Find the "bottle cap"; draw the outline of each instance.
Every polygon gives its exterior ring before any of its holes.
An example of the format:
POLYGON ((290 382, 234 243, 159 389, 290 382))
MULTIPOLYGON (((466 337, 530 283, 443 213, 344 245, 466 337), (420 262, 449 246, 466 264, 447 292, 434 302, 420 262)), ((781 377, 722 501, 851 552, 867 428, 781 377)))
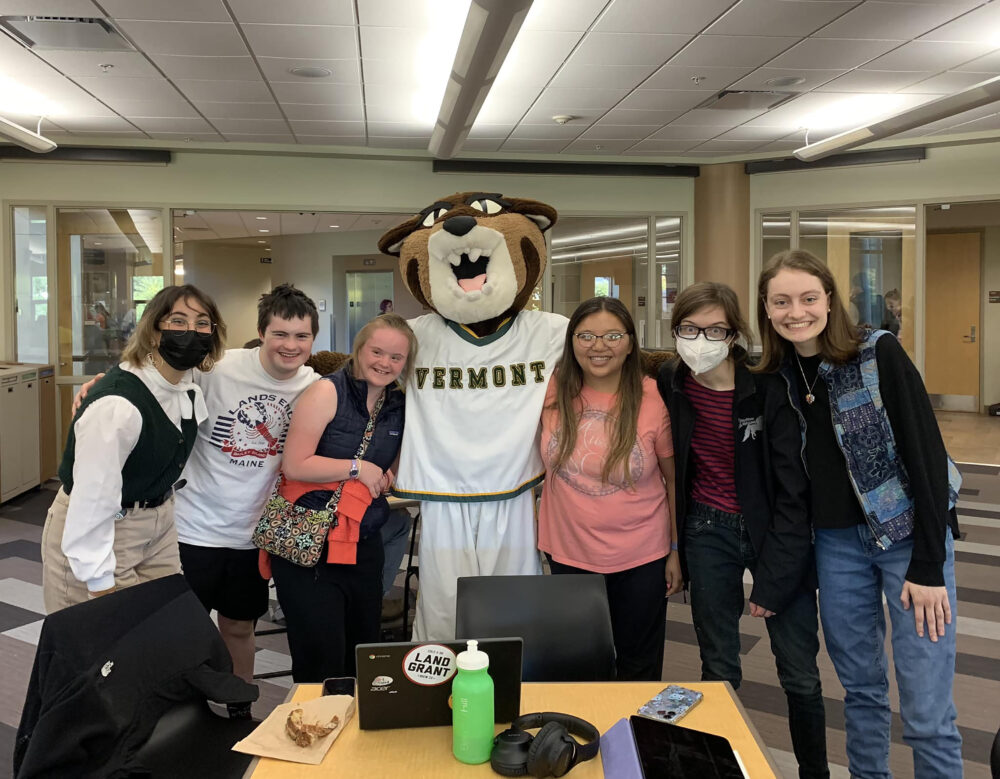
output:
POLYGON ((486 653, 478 649, 478 640, 468 640, 467 645, 467 649, 457 655, 457 665, 460 670, 474 671, 488 668, 489 664, 489 659, 486 653))

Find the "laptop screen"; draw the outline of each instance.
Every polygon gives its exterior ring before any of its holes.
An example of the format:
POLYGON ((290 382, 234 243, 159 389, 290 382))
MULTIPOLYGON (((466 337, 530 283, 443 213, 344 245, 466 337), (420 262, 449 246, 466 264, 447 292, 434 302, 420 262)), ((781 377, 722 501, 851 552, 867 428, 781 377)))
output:
MULTIPOLYGON (((452 721, 450 703, 451 683, 457 670, 456 657, 468 645, 465 640, 443 642, 389 643, 359 644, 356 648, 358 688, 358 720, 360 729, 379 729, 450 725, 452 721)), ((480 639, 478 648, 489 655, 489 674, 494 684, 494 710, 496 723, 507 723, 519 716, 523 642, 520 638, 480 639)))

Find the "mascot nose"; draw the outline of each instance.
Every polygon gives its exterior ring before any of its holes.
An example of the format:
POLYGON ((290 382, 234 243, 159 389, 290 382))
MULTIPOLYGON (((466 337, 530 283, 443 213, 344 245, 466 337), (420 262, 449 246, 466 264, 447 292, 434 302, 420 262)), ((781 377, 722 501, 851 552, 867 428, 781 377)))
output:
POLYGON ((475 217, 464 215, 449 217, 443 223, 443 228, 452 235, 459 237, 466 235, 477 223, 475 217))

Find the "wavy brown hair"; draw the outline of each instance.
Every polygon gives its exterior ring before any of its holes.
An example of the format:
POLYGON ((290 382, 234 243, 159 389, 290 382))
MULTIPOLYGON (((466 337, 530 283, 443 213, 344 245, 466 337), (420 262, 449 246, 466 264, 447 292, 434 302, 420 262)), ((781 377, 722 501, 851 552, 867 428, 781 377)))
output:
POLYGON ((762 372, 776 372, 791 347, 790 343, 779 335, 770 322, 767 312, 767 295, 770 282, 780 271, 785 269, 804 272, 818 279, 828 296, 829 312, 827 325, 817 338, 817 345, 824 361, 837 365, 845 363, 857 355, 861 338, 859 329, 851 323, 848 313, 842 301, 833 275, 826 263, 808 251, 800 249, 790 249, 774 255, 765 266, 760 275, 758 283, 757 317, 762 343, 762 358, 755 370, 762 372))
POLYGON ((180 300, 190 300, 198 303, 204 310, 215 325, 212 335, 212 347, 205 359, 198 367, 201 371, 210 371, 214 365, 222 356, 225 346, 226 326, 213 299, 192 284, 167 286, 159 291, 147 305, 135 329, 122 351, 121 359, 137 367, 141 367, 149 355, 157 352, 157 340, 156 335, 160 329, 160 322, 171 313, 175 304, 180 300))
POLYGON ((671 320, 671 330, 704 308, 719 307, 723 312, 728 328, 736 331, 736 336, 743 339, 742 349, 734 349, 736 338, 730 345, 730 355, 735 361, 744 362, 751 347, 752 337, 749 325, 741 311, 737 294, 727 285, 715 282, 697 282, 687 287, 679 293, 675 300, 671 320))
POLYGON ((608 297, 595 297, 580 304, 570 318, 566 333, 563 355, 555 370, 556 391, 555 402, 548 407, 558 411, 560 438, 553 469, 558 470, 571 456, 576 446, 580 413, 583 409, 580 395, 583 384, 583 372, 574 355, 573 342, 576 331, 583 319, 601 311, 606 311, 619 319, 629 339, 629 349, 622 366, 618 390, 612 415, 614 429, 607 431, 610 445, 601 473, 602 482, 606 483, 615 468, 622 466, 626 483, 631 486, 633 481, 629 466, 630 455, 636 441, 638 416, 643 394, 642 381, 643 377, 634 323, 629 311, 621 301, 608 297))

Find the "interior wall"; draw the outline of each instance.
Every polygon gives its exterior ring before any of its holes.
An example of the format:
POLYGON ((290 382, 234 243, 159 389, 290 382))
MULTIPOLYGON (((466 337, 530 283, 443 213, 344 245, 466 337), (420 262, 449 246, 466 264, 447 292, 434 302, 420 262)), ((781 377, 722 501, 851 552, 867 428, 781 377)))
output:
POLYGON ((261 294, 271 289, 271 265, 260 263, 260 257, 269 255, 259 248, 221 245, 215 241, 189 241, 184 243, 184 276, 176 279, 177 283, 188 283, 196 286, 213 298, 227 325, 226 347, 237 348, 257 336, 257 303, 261 294))
POLYGON ((1000 344, 1000 302, 990 303, 989 294, 990 290, 1000 293, 1000 226, 991 226, 984 229, 984 265, 982 279, 982 331, 983 404, 987 406, 996 403, 1000 403, 1000 348, 996 345, 1000 344))

